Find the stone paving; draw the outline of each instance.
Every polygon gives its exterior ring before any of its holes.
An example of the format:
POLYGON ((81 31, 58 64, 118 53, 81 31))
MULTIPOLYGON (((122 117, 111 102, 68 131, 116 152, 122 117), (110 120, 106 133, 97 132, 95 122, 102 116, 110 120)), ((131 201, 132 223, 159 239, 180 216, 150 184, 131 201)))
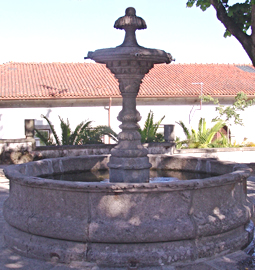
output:
MULTIPOLYGON (((4 245, 3 232, 5 222, 3 216, 2 209, 4 201, 8 198, 9 183, 3 173, 3 166, 0 165, 0 270, 9 270, 13 269, 24 270, 91 270, 119 270, 118 268, 98 267, 94 264, 79 262, 73 262, 67 266, 54 261, 48 262, 33 259, 18 255, 4 245)), ((187 266, 174 266, 150 267, 142 268, 144 270, 213 270, 255 270, 255 268, 252 264, 252 258, 243 251, 237 251, 237 252, 223 256, 219 256, 209 260, 203 259, 187 266)), ((255 203, 255 172, 248 180, 248 197, 255 203)), ((142 269, 131 267, 126 270, 142 269)))

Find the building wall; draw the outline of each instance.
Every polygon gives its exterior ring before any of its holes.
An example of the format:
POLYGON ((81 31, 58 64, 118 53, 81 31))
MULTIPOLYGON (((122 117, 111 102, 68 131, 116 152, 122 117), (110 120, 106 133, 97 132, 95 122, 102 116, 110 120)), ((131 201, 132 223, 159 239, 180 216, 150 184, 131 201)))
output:
MULTIPOLYGON (((93 107, 78 107, 36 108, 0 108, 0 139, 16 139, 25 137, 24 126, 24 119, 36 119, 35 124, 39 125, 48 123, 41 117, 42 114, 47 116, 54 126, 60 137, 61 132, 59 116, 65 121, 68 119, 73 130, 81 121, 91 120, 93 126, 102 125, 108 125, 108 111, 102 106, 97 106, 93 107)), ((188 128, 193 127, 196 131, 200 117, 205 117, 208 127, 212 126, 211 119, 216 116, 215 107, 212 105, 203 104, 201 109, 199 105, 165 105, 158 104, 154 105, 138 105, 137 110, 141 113, 142 119, 139 123, 142 128, 150 110, 154 112, 154 120, 157 121, 165 115, 165 118, 161 124, 175 124, 176 121, 182 120, 188 128)), ((250 141, 255 142, 255 134, 253 124, 253 118, 255 114, 255 106, 252 106, 240 114, 245 126, 231 126, 232 141, 235 140, 240 143, 246 138, 250 141)), ((120 132, 119 126, 120 122, 117 120, 117 116, 122 106, 112 106, 110 110, 110 122, 111 126, 116 132, 120 132)), ((176 136, 183 138, 185 137, 180 127, 176 124, 176 136)), ((163 127, 159 131, 163 131, 163 127)))

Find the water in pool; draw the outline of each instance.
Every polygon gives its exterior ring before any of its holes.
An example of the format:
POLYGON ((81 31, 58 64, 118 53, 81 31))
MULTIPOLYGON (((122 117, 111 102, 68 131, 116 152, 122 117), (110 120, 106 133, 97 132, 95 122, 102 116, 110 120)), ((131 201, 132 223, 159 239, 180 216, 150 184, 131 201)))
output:
MULTIPOLYGON (((87 171, 71 172, 59 174, 45 175, 40 176, 47 179, 61 180, 62 181, 85 182, 107 182, 109 178, 109 171, 107 170, 99 170, 97 171, 87 171)), ((150 182, 167 182, 179 180, 202 179, 210 177, 214 176, 213 175, 205 173, 190 172, 184 171, 159 170, 150 170, 150 182)))

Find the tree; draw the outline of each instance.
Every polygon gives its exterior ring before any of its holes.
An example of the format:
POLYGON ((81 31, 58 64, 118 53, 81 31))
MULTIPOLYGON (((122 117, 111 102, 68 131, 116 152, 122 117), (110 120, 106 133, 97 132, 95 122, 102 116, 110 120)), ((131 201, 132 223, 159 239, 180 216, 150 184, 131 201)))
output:
MULTIPOLYGON (((211 128, 206 128, 206 122, 204 118, 200 118, 198 125, 198 131, 193 130, 192 128, 190 132, 188 129, 182 121, 177 122, 175 123, 179 124, 182 128, 186 137, 186 140, 181 141, 178 139, 176 143, 177 144, 177 148, 182 148, 184 145, 188 148, 205 148, 218 146, 220 144, 217 142, 212 142, 216 133, 220 131, 221 128, 225 125, 224 121, 221 120, 217 121, 215 125, 211 128)), ((222 136, 223 138, 223 133, 222 136)))
POLYGON ((107 135, 111 137, 115 141, 117 141, 117 135, 110 127, 106 126, 98 126, 93 129, 91 126, 92 121, 84 121, 77 125, 73 133, 71 130, 69 121, 65 122, 61 117, 59 117, 62 134, 62 140, 60 141, 58 136, 54 128, 54 127, 50 121, 46 116, 42 115, 42 116, 48 123, 52 131, 55 141, 55 142, 45 134, 36 129, 36 135, 40 140, 44 142, 45 145, 80 145, 84 144, 103 143, 101 139, 103 135, 107 135))
POLYGON ((243 122, 241 118, 240 117, 240 113, 237 112, 242 111, 243 111, 248 107, 253 105, 255 101, 255 99, 249 101, 247 95, 242 92, 239 92, 235 98, 235 100, 233 104, 229 106, 225 106, 220 104, 218 99, 213 98, 210 96, 203 96, 201 97, 204 102, 212 102, 216 105, 217 105, 215 109, 218 114, 216 117, 212 119, 213 122, 221 120, 225 122, 227 127, 227 140, 229 140, 229 129, 228 125, 232 125, 233 123, 239 125, 243 126, 243 122))
POLYGON ((241 44, 248 55, 252 62, 253 66, 255 66, 255 0, 246 0, 242 3, 238 2, 232 5, 229 4, 229 0, 188 0, 186 4, 188 8, 196 4, 196 6, 201 8, 202 11, 204 11, 211 6, 215 9, 218 20, 222 22, 226 29, 224 36, 225 37, 233 35, 241 44), (250 35, 246 32, 251 29, 251 33, 250 35))
POLYGON ((144 128, 138 130, 141 136, 141 141, 142 143, 159 142, 163 141, 163 134, 159 133, 157 133, 159 126, 165 117, 164 115, 158 122, 154 123, 154 114, 151 110, 148 114, 147 118, 144 125, 144 128))
POLYGON ((242 111, 244 111, 247 107, 251 106, 255 103, 255 99, 251 100, 248 100, 248 98, 246 94, 242 92, 239 92, 236 96, 233 104, 229 106, 225 106, 220 104, 218 99, 214 98, 210 96, 202 96, 202 100, 205 102, 212 102, 216 105, 217 105, 215 109, 218 113, 218 115, 211 121, 217 121, 221 119, 222 120, 227 123, 231 125, 231 121, 235 123, 233 124, 243 125, 242 119, 240 117, 240 113, 237 112, 242 111))

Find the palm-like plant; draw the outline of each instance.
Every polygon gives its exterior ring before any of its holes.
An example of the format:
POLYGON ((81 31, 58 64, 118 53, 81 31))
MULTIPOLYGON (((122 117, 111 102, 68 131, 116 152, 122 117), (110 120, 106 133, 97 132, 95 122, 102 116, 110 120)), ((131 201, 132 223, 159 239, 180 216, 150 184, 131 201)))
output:
MULTIPOLYGON (((62 140, 60 141, 54 128, 54 127, 50 121, 46 116, 42 115, 42 116, 48 123, 52 131, 53 135, 55 139, 55 145, 77 145, 98 143, 102 143, 102 136, 107 135, 111 137, 115 141, 117 141, 117 135, 110 127, 106 126, 98 126, 92 129, 91 125, 92 121, 84 121, 77 125, 73 133, 71 130, 69 121, 65 122, 61 117, 59 117, 62 134, 62 140)), ((35 129, 37 137, 41 139, 45 145, 54 145, 53 140, 43 133, 36 129, 35 129)))
POLYGON ((221 132, 220 131, 221 136, 220 138, 212 141, 210 145, 211 148, 215 148, 230 147, 235 147, 234 145, 230 143, 228 137, 224 134, 221 132))
POLYGON ((116 133, 108 126, 98 126, 94 128, 83 128, 79 133, 76 141, 78 145, 85 144, 92 144, 103 143, 102 140, 102 136, 105 135, 109 136, 112 140, 116 142, 118 141, 117 137, 117 133, 116 133))
MULTIPOLYGON (((35 128, 35 129, 36 134, 35 132, 36 137, 37 137, 46 145, 54 145, 52 138, 49 137, 47 132, 46 135, 44 132, 40 132, 39 130, 35 128)), ((56 143, 56 145, 60 145, 61 144, 57 134, 54 128, 54 127, 51 122, 46 116, 42 115, 40 116, 45 119, 50 127, 51 130, 55 139, 56 143)))
POLYGON ((145 122, 144 128, 138 130, 141 136, 141 142, 144 143, 155 142, 159 142, 163 141, 163 134, 159 133, 157 133, 159 126, 165 117, 164 115, 158 122, 154 123, 154 113, 151 111, 150 111, 145 122))
POLYGON ((77 125, 74 131, 72 133, 68 119, 67 120, 66 124, 60 116, 59 118, 61 122, 62 138, 62 144, 65 145, 69 145, 84 144, 80 141, 80 137, 86 130, 91 128, 90 126, 92 122, 93 121, 85 121, 87 122, 82 121, 81 123, 77 125))
MULTIPOLYGON (((180 141, 178 141, 178 147, 180 148, 184 147, 191 148, 202 148, 215 147, 216 143, 212 143, 214 137, 216 133, 220 131, 220 130, 225 124, 225 122, 221 120, 218 120, 216 124, 211 128, 206 129, 206 123, 204 118, 200 118, 198 126, 198 131, 193 130, 192 128, 190 132, 188 129, 182 121, 177 122, 175 122, 181 126, 185 134, 186 138, 186 140, 180 141)), ((222 137, 223 139, 223 134, 222 137)))

